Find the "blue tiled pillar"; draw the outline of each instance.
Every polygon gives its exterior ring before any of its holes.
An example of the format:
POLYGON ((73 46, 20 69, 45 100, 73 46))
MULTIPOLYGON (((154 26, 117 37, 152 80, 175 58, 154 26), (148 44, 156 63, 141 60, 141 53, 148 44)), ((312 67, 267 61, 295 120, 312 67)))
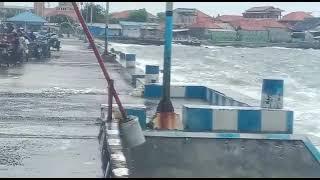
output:
POLYGON ((261 100, 261 107, 263 108, 278 109, 282 109, 283 107, 283 91, 284 82, 283 80, 267 79, 263 79, 262 91, 261 100))

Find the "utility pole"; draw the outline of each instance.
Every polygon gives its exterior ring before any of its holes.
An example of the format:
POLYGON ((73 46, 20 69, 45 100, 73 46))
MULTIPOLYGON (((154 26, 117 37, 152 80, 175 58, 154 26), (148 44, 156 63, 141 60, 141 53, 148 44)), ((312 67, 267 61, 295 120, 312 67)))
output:
MULTIPOLYGON (((83 12, 82 14, 83 6, 83 2, 80 2, 80 13, 83 18, 83 12)), ((79 29, 79 37, 80 41, 82 38, 82 34, 80 28, 79 29)))
POLYGON ((88 22, 89 20, 89 8, 88 4, 90 3, 86 2, 85 5, 87 6, 86 11, 87 12, 86 15, 86 20, 84 21, 88 22))
POLYGON ((82 11, 83 7, 83 2, 80 2, 80 11, 82 17, 83 15, 82 11))
POLYGON ((166 10, 165 15, 166 13, 165 32, 164 53, 163 75, 162 96, 160 101, 157 107, 157 114, 158 120, 157 124, 158 128, 163 129, 175 129, 176 127, 176 121, 177 123, 176 115, 174 112, 174 108, 170 99, 170 89, 171 67, 171 53, 172 45, 173 15, 173 2, 166 2, 166 10))
POLYGON ((90 22, 92 25, 93 19, 93 5, 95 4, 91 3, 91 10, 90 14, 91 12, 90 19, 91 17, 90 22))
MULTIPOLYGON (((51 32, 51 24, 50 26, 51 22, 51 16, 49 16, 48 19, 48 25, 49 23, 48 28, 50 34, 51 32)), ((50 2, 47 2, 47 7, 50 8, 50 2)), ((43 4, 43 12, 45 8, 45 4, 43 4)), ((43 13, 42 12, 42 14, 43 14, 43 13)))
POLYGON ((108 31, 109 17, 108 18, 109 14, 109 2, 106 2, 106 22, 105 26, 106 24, 105 31, 105 55, 108 55, 108 31))

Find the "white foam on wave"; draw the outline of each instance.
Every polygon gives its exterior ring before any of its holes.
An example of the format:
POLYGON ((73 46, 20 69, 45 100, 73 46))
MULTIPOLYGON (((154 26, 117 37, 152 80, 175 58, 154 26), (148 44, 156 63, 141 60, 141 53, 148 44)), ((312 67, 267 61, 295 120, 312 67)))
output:
POLYGON ((209 46, 201 45, 200 47, 206 48, 209 49, 220 49, 224 47, 216 46, 209 46))
POLYGON ((77 89, 57 87, 54 87, 50 88, 44 89, 40 92, 44 93, 53 94, 105 94, 108 92, 104 89, 90 88, 81 89, 77 89))
POLYGON ((145 66, 148 65, 158 65, 160 67, 161 65, 159 61, 154 59, 148 59, 140 58, 136 58, 136 67, 138 67, 138 68, 143 70, 144 72, 145 70, 145 66))

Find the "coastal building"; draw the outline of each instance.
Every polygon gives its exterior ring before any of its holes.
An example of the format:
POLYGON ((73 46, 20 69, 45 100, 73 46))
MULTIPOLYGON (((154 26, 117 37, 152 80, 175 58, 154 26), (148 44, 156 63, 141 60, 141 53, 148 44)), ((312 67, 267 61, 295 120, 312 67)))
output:
POLYGON ((44 8, 45 10, 44 2, 34 2, 34 13, 37 15, 42 17, 43 15, 44 17, 44 8))
MULTIPOLYGON (((60 15, 64 15, 71 18, 73 21, 78 22, 78 19, 76 14, 71 3, 72 2, 59 2, 58 6, 53 8, 44 8, 43 16, 47 18, 48 19, 52 16, 60 15)), ((36 5, 36 4, 37 3, 33 4, 36 5)))
POLYGON ((236 29, 237 33, 237 40, 241 41, 252 42, 287 42, 291 41, 291 37, 290 32, 287 27, 277 21, 278 20, 272 19, 244 19, 246 20, 242 20, 230 22, 231 25, 236 29))
POLYGON ((272 6, 262 6, 260 7, 253 7, 247 10, 243 13, 243 17, 246 18, 267 18, 280 19, 282 17, 281 14, 284 10, 279 9, 272 6))
POLYGON ((292 29, 293 26, 297 23, 302 21, 306 18, 312 18, 311 12, 307 12, 300 11, 296 12, 292 12, 282 17, 284 18, 278 21, 285 25, 289 28, 292 29))
POLYGON ((210 30, 217 29, 223 29, 220 26, 215 23, 211 21, 206 21, 208 22, 198 22, 188 27, 189 28, 189 32, 192 37, 195 37, 199 39, 210 39, 211 33, 210 35, 210 30))
POLYGON ((140 22, 134 22, 124 21, 120 21, 119 24, 121 25, 122 29, 123 37, 134 38, 139 38, 140 36, 140 29, 142 25, 142 23, 140 22))
POLYGON ((196 9, 192 8, 178 8, 173 10, 173 23, 175 27, 184 27, 189 26, 195 23, 196 21, 196 9))
MULTIPOLYGON (((90 23, 89 22, 88 27, 91 33, 94 37, 104 37, 105 35, 105 29, 106 25, 103 23, 90 23)), ((108 24, 108 37, 120 37, 122 34, 122 27, 118 24, 108 24)))
POLYGON ((320 18, 305 18, 304 20, 295 24, 292 28, 293 32, 292 33, 292 38, 296 41, 308 41, 310 42, 319 41, 320 35, 320 18))
POLYGON ((132 38, 141 38, 141 34, 143 37, 148 36, 149 36, 155 32, 159 29, 159 24, 155 23, 134 22, 126 21, 120 21, 119 24, 121 25, 122 29, 122 35, 123 37, 132 38))
POLYGON ((237 39, 237 31, 230 29, 212 29, 208 30, 211 36, 210 38, 212 42, 225 42, 236 41, 237 39))
POLYGON ((228 23, 230 22, 244 19, 244 18, 243 16, 235 15, 218 15, 215 19, 216 22, 228 23))
POLYGON ((158 26, 154 26, 153 24, 148 23, 143 25, 142 25, 140 29, 140 38, 145 39, 159 39, 163 38, 163 34, 161 30, 158 26))
MULTIPOLYGON (((137 11, 138 10, 126 10, 124 11, 111 13, 111 18, 119 21, 124 21, 128 19, 130 15, 130 13, 137 11)), ((147 22, 157 22, 158 19, 157 16, 154 15, 148 12, 147 13, 147 22)))
POLYGON ((177 28, 185 28, 197 23, 202 23, 206 22, 213 21, 213 18, 205 13, 194 8, 178 8, 174 10, 173 11, 173 25, 177 28))

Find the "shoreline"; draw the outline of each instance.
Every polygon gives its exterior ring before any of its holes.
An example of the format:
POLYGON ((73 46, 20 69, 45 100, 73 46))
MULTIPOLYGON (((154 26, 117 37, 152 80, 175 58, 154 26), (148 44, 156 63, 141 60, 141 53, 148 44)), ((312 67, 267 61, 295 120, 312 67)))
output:
MULTIPOLYGON (((210 40, 200 40, 201 44, 199 45, 200 44, 192 45, 194 44, 174 43, 175 44, 181 44, 191 46, 215 46, 224 47, 228 46, 240 48, 243 47, 251 48, 270 47, 280 47, 287 48, 308 49, 320 49, 320 42, 318 43, 306 42, 301 42, 281 43, 259 42, 249 42, 233 41, 217 42, 213 42, 210 40)), ((110 42, 126 44, 150 45, 160 46, 164 44, 164 40, 152 39, 146 39, 126 38, 110 38, 109 41, 110 42)), ((104 38, 100 37, 96 38, 104 41, 104 38)))
POLYGON ((282 47, 287 48, 310 49, 320 49, 320 43, 312 43, 304 42, 286 43, 278 43, 260 42, 239 42, 241 41, 235 42, 236 41, 228 42, 213 42, 209 40, 203 40, 205 41, 201 41, 202 45, 209 46, 214 46, 227 47, 225 46, 240 47, 254 48, 265 47, 282 47))

